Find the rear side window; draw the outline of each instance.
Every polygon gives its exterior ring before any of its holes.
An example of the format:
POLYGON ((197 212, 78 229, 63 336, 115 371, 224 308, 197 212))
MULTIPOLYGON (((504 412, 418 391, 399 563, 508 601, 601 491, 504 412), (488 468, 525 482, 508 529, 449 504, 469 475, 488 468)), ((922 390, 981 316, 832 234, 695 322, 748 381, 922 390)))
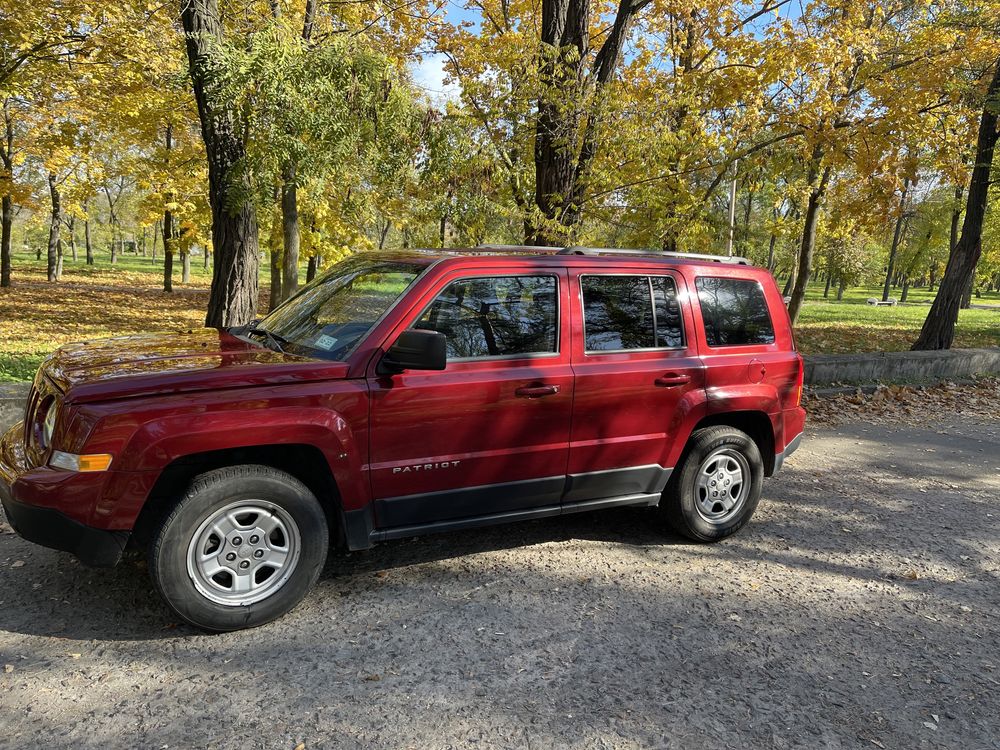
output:
POLYGON ((585 276, 581 278, 584 313, 585 347, 587 352, 599 352, 662 348, 674 348, 683 346, 683 333, 680 310, 674 280, 667 276, 608 276, 585 276))
POLYGON ((557 302, 557 279, 552 276, 507 276, 463 279, 449 284, 434 301, 416 324, 416 328, 439 331, 447 336, 447 352, 449 359, 461 359, 548 354, 557 352, 558 309, 557 302))
POLYGON ((696 283, 708 346, 729 346, 771 344, 775 340, 773 326, 762 287, 757 281, 744 279, 698 277, 696 283))

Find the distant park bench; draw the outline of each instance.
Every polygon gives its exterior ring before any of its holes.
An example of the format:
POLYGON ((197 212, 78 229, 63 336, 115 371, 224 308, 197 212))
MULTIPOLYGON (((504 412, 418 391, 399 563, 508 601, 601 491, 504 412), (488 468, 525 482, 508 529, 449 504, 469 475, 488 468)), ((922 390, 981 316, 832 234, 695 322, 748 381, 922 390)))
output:
POLYGON ((867 304, 874 306, 896 306, 899 302, 894 298, 890 298, 885 301, 880 300, 876 298, 867 298, 867 304))

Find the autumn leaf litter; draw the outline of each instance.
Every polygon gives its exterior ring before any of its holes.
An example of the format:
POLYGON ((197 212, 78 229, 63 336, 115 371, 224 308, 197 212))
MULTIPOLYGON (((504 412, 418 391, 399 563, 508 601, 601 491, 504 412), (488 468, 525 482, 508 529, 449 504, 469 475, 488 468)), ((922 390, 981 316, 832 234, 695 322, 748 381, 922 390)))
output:
POLYGON ((802 402, 808 414, 809 423, 813 425, 835 426, 860 421, 875 424, 904 424, 914 426, 925 426, 935 415, 946 414, 967 417, 973 419, 994 417, 1000 413, 1000 378, 989 376, 962 383, 947 381, 932 386, 912 385, 880 385, 874 391, 868 392, 859 387, 851 392, 829 395, 806 392, 802 402))

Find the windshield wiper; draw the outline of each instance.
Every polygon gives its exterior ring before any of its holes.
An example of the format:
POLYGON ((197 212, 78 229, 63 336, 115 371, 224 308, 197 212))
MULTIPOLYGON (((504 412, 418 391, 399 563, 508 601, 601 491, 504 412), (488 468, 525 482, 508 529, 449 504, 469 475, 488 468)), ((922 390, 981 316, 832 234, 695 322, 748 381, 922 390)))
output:
POLYGON ((259 327, 256 320, 250 327, 248 331, 248 335, 259 334, 267 340, 271 346, 281 353, 286 353, 282 345, 290 343, 289 341, 280 335, 259 327))

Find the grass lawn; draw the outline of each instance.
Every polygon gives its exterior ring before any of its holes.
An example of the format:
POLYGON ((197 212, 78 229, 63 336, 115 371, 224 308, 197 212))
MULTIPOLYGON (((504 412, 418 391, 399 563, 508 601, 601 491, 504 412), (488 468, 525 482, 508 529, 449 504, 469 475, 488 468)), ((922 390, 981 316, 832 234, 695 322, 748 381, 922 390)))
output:
MULTIPOLYGON (((96 265, 65 259, 63 281, 50 285, 45 279, 45 260, 38 261, 33 254, 14 252, 13 287, 0 290, 0 382, 30 380, 42 359, 62 343, 116 335, 202 326, 212 271, 203 269, 201 257, 192 257, 192 283, 180 285, 180 263, 175 259, 174 293, 162 293, 162 257, 154 265, 149 258, 127 255, 112 267, 106 253, 98 255, 96 265)), ((848 290, 842 302, 822 300, 822 283, 809 292, 795 336, 803 353, 833 353, 908 349, 925 319, 931 298, 926 289, 911 289, 908 304, 890 308, 865 305, 867 297, 881 297, 881 289, 859 288, 848 290)), ((956 347, 1000 346, 1000 295, 993 293, 973 303, 998 306, 990 309, 974 309, 961 312, 956 339, 956 347)), ((260 309, 266 311, 270 270, 262 263, 260 309)), ((305 279, 305 267, 299 277, 305 279)))
MULTIPOLYGON (((868 351, 903 351, 908 349, 916 338, 928 313, 934 295, 925 289, 910 289, 907 304, 892 307, 868 306, 865 301, 872 296, 881 300, 882 288, 862 287, 846 290, 843 301, 835 302, 835 290, 831 290, 830 301, 822 299, 823 284, 817 283, 808 291, 796 330, 797 343, 803 354, 842 353, 868 351)), ((986 293, 979 299, 973 298, 973 309, 961 311, 956 331, 955 348, 1000 347, 1000 293, 986 293)), ((901 291, 894 289, 890 295, 898 299, 901 291)))

